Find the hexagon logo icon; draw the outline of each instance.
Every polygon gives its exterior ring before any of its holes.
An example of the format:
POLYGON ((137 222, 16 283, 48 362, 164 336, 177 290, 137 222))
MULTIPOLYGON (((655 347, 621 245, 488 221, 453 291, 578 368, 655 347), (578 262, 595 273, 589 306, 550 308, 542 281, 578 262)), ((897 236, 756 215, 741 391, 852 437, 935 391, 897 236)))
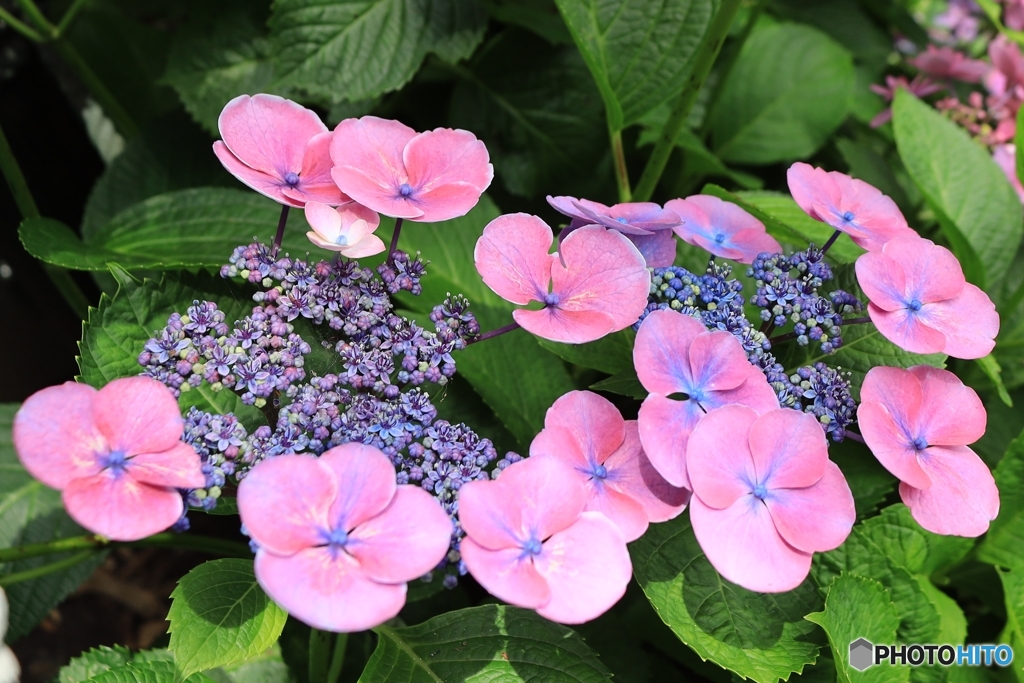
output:
POLYGON ((849 662, 850 666, 859 671, 864 671, 873 665, 873 644, 864 638, 859 638, 849 644, 849 662))

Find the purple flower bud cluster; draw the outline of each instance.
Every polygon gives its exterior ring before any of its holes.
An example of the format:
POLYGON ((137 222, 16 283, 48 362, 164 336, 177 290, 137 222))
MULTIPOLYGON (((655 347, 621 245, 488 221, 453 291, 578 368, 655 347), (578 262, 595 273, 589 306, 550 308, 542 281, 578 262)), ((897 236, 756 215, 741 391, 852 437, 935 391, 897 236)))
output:
POLYGON ((391 258, 378 266, 377 271, 389 293, 396 294, 400 291, 408 291, 414 295, 419 295, 422 291, 420 280, 426 273, 425 268, 426 264, 418 253, 414 259, 404 252, 396 249, 391 258))
POLYGON ((192 407, 186 416, 182 440, 191 445, 200 456, 206 481, 205 487, 187 491, 186 500, 189 506, 209 511, 214 508, 228 477, 236 474, 236 463, 245 461, 249 445, 249 436, 244 426, 232 414, 224 415, 211 414, 192 407))
POLYGON ((779 328, 790 322, 794 323, 793 333, 798 344, 806 347, 811 341, 818 342, 823 353, 832 353, 842 345, 841 326, 843 321, 842 313, 860 310, 861 303, 847 292, 837 290, 827 297, 818 293, 824 282, 833 279, 832 270, 825 261, 823 252, 811 245, 807 250, 790 255, 761 253, 753 262, 746 275, 754 278, 757 289, 750 302, 762 309, 761 318, 773 328, 779 328))

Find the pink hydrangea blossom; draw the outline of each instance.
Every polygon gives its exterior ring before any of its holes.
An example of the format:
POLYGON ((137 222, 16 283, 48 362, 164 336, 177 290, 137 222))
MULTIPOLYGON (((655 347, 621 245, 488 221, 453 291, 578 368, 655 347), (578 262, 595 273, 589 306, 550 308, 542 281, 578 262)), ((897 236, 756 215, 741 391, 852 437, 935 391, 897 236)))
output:
POLYGON ((923 238, 916 236, 892 239, 880 251, 870 252, 859 257, 855 265, 858 282, 869 299, 868 314, 882 335, 898 346, 914 353, 942 353, 959 358, 974 359, 987 355, 994 347, 999 328, 999 317, 992 302, 984 292, 974 285, 966 282, 959 262, 949 250, 923 238))
POLYGON ((547 411, 544 428, 534 439, 530 448, 530 457, 555 457, 571 465, 575 476, 583 483, 589 494, 585 510, 601 512, 618 526, 627 542, 639 538, 647 529, 649 522, 662 522, 673 518, 683 511, 689 498, 688 489, 673 487, 657 473, 642 450, 636 421, 626 421, 610 401, 590 391, 574 391, 561 396, 547 411))
POLYGON ((722 331, 709 331, 696 319, 671 310, 659 310, 648 315, 639 328, 634 347, 634 363, 639 380, 650 394, 644 401, 639 412, 639 434, 645 452, 656 470, 672 485, 692 489, 687 472, 687 443, 694 428, 709 411, 721 406, 737 403, 748 406, 759 412, 771 410, 779 406, 776 394, 761 371, 749 363, 740 343, 732 334, 722 331))
POLYGON ((900 496, 920 525, 933 533, 974 537, 984 533, 999 512, 999 493, 988 467, 967 445, 979 439, 985 433, 987 416, 980 399, 973 389, 966 386, 951 372, 927 366, 904 369, 880 366, 871 369, 864 380, 857 417, 864 440, 882 465, 900 480, 900 496))
POLYGON ((434 498, 417 486, 397 485, 394 467, 383 452, 369 445, 350 443, 327 450, 322 456, 287 454, 262 461, 253 468, 239 486, 237 501, 242 522, 258 548, 254 564, 257 580, 271 598, 292 615, 315 628, 340 632, 360 631, 372 628, 396 616, 405 603, 407 583, 433 569, 446 555, 454 525, 434 498))
POLYGON ((1002 2, 1004 6, 1002 19, 1006 27, 1012 30, 1024 30, 1024 0, 995 0, 998 2, 1002 2))
POLYGON ((459 490, 459 517, 466 535, 459 548, 469 573, 489 592, 508 603, 535 610, 549 620, 570 624, 586 622, 605 612, 622 597, 632 574, 632 566, 625 542, 619 528, 603 514, 585 510, 590 495, 569 464, 552 457, 531 457, 509 466, 496 481, 472 481, 459 490))
POLYGON ((356 201, 384 215, 420 222, 438 222, 464 215, 475 206, 493 178, 493 171, 485 144, 466 130, 441 128, 419 133, 397 121, 365 116, 341 121, 335 129, 329 152, 334 164, 331 174, 338 186, 356 201))
POLYGON ((989 45, 988 52, 993 68, 985 77, 984 83, 989 92, 995 96, 1012 95, 1019 102, 1021 93, 1021 89, 1024 84, 1024 58, 1018 45, 1003 35, 999 35, 989 45))
POLYGON ((114 380, 98 391, 87 385, 70 382, 41 390, 28 398, 15 416, 13 428, 14 446, 25 469, 45 485, 62 491, 62 499, 70 516, 84 528, 114 540, 131 542, 168 529, 180 519, 185 509, 180 489, 200 488, 206 483, 198 453, 181 440, 184 423, 174 396, 164 385, 146 376, 114 380))
POLYGON ((1017 175, 1016 164, 1016 149, 1015 144, 1009 143, 1008 144, 998 145, 993 149, 993 159, 1004 173, 1017 194, 1021 202, 1024 203, 1024 187, 1017 175))
POLYGON ((560 241, 580 227, 597 224, 621 232, 634 244, 644 257, 648 267, 655 268, 672 265, 676 255, 676 243, 671 229, 680 224, 680 218, 672 211, 650 202, 620 203, 610 207, 594 201, 565 196, 554 197, 548 196, 547 201, 553 208, 572 219, 569 226, 560 234, 560 241))
POLYGON ((938 79, 953 79, 971 83, 977 83, 981 81, 992 67, 987 63, 969 58, 964 54, 949 47, 937 47, 933 45, 928 45, 925 52, 907 61, 927 75, 938 79))
POLYGON ((762 252, 778 253, 782 251, 781 245, 766 232, 764 224, 739 206, 710 195, 695 195, 684 199, 675 199, 666 203, 666 207, 671 209, 682 218, 682 224, 674 229, 677 235, 687 243, 703 248, 715 256, 749 264, 762 252))
POLYGON ((332 135, 315 113, 294 102, 274 95, 258 94, 253 96, 241 95, 228 102, 219 117, 218 124, 222 139, 213 144, 214 152, 225 168, 244 184, 279 203, 294 207, 301 207, 310 200, 335 205, 350 201, 332 181, 329 149, 332 135))
POLYGON ((841 545, 851 531, 856 516, 853 495, 840 469, 828 459, 828 446, 823 430, 811 414, 781 408, 761 414, 745 406, 729 405, 712 411, 695 427, 687 448, 687 464, 694 493, 691 503, 691 521, 696 538, 709 561, 723 577, 753 592, 785 592, 798 586, 809 573, 813 553, 831 550, 841 545))
POLYGON ((336 251, 349 258, 359 258, 380 253, 386 248, 382 240, 373 233, 379 225, 379 217, 377 213, 355 202, 344 204, 336 208, 317 202, 308 202, 305 207, 305 217, 312 229, 306 236, 316 245, 327 250, 336 251))
POLYGON ((871 185, 838 172, 828 172, 805 163, 800 162, 792 164, 787 173, 788 185, 794 199, 804 212, 813 218, 849 235, 855 243, 870 251, 879 249, 889 240, 899 236, 916 235, 893 200, 871 185))
MULTIPOLYGON (((896 91, 902 88, 907 90, 917 97, 925 97, 941 90, 942 86, 931 81, 922 74, 918 74, 910 81, 901 76, 886 76, 886 85, 871 84, 870 89, 882 97, 886 102, 890 102, 894 99, 896 91)), ((870 121, 869 125, 873 128, 880 127, 892 118, 892 107, 887 107, 870 121)))
POLYGON ((552 230, 541 218, 523 213, 502 215, 486 226, 476 245, 474 255, 476 267, 484 282, 503 299, 522 306, 537 300, 545 305, 541 310, 520 309, 513 312, 515 322, 535 335, 558 342, 585 343, 622 329, 636 322, 646 307, 650 284, 650 274, 640 253, 622 234, 597 225, 587 226, 574 231, 561 242, 559 253, 549 254, 553 240, 552 230))

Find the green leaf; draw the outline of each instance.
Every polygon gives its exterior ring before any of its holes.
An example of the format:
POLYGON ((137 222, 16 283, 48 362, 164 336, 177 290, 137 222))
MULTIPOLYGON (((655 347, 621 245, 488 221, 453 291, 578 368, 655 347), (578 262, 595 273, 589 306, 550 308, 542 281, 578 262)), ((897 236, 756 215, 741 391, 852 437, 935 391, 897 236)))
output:
POLYGON ((826 35, 805 25, 781 24, 755 30, 746 42, 719 96, 711 116, 712 149, 721 160, 730 163, 765 164, 807 158, 821 147, 847 116, 850 96, 856 80, 850 54, 826 35))
MULTIPOLYGON (((82 242, 63 224, 48 218, 27 219, 20 227, 19 236, 28 252, 47 263, 76 270, 106 270, 111 262, 128 269, 176 269, 188 267, 218 267, 224 264, 237 246, 251 243, 255 237, 269 244, 282 211, 280 205, 253 192, 223 188, 193 188, 154 196, 123 211, 94 233, 89 242, 82 242)), ((292 210, 283 244, 283 249, 297 256, 310 252, 327 256, 304 236, 307 228, 301 212, 292 210)))
POLYGON ((568 344, 538 339, 540 346, 569 362, 582 367, 591 368, 613 375, 633 369, 633 348, 635 333, 628 328, 606 336, 598 340, 584 344, 568 344))
POLYGON ((829 443, 829 456, 840 468, 849 485, 854 496, 858 520, 874 512, 896 486, 898 482, 878 461, 866 446, 851 439, 846 439, 842 443, 829 443))
MULTIPOLYGON (((117 667, 111 668, 88 679, 89 683, 177 683, 183 679, 178 676, 173 661, 132 661, 117 667)), ((201 673, 194 673, 184 679, 183 683, 214 683, 213 679, 201 673)))
MULTIPOLYGON (((746 189, 760 189, 764 183, 760 177, 728 167, 709 150, 699 136, 684 125, 675 141, 675 146, 682 152, 682 168, 678 175, 671 196, 687 196, 705 177, 717 177, 726 178, 746 189)), ((661 107, 643 120, 644 126, 637 141, 637 147, 655 144, 667 119, 669 111, 668 107, 661 107)))
POLYGON ((604 99, 609 128, 618 131, 638 121, 648 112, 681 92, 691 69, 690 61, 711 20, 714 8, 711 0, 621 0, 614 2, 591 0, 556 0, 559 9, 604 99))
POLYGON ((692 648, 704 660, 709 660, 744 677, 763 683, 774 683, 804 669, 816 659, 822 637, 816 626, 805 620, 807 614, 822 609, 822 600, 811 579, 793 591, 776 594, 756 594, 722 579, 702 553, 686 515, 665 523, 652 525, 645 535, 630 545, 635 576, 661 618, 685 644, 692 648))
POLYGON ((1020 201, 1001 170, 984 148, 973 141, 964 130, 906 91, 899 90, 893 103, 893 124, 898 151, 909 174, 939 218, 942 226, 969 279, 980 287, 997 281, 1006 274, 1024 234, 1024 218, 1020 201))
POLYGON ((995 470, 994 475, 1000 495, 1000 510, 996 519, 992 521, 988 532, 979 547, 978 554, 979 559, 995 565, 1016 569, 1024 570, 1024 432, 1013 441, 995 470))
MULTIPOLYGON (((27 544, 42 543, 86 533, 64 511, 60 492, 49 488, 36 480, 21 466, 12 442, 12 425, 18 404, 0 404, 0 548, 8 548, 27 544)), ((95 557, 68 569, 35 579, 10 585, 5 589, 10 604, 9 621, 6 639, 11 644, 28 633, 47 613, 81 584, 103 560, 105 553, 97 553, 95 557)), ((28 570, 68 558, 75 553, 62 553, 28 559, 23 561, 0 564, 0 576, 28 570)))
POLYGON ((553 1, 549 0, 484 0, 484 4, 492 17, 500 22, 525 28, 544 38, 551 44, 572 44, 572 38, 553 1))
POLYGON ((58 683, 79 683, 107 670, 124 664, 132 659, 132 652, 125 647, 116 644, 113 648, 102 646, 90 650, 73 659, 66 665, 61 668, 58 674, 58 683))
POLYGON ((772 8, 792 20, 813 26, 828 34, 852 53, 858 64, 866 64, 875 75, 884 69, 892 47, 890 36, 866 15, 859 3, 851 3, 844 0, 819 0, 813 3, 807 3, 800 0, 776 0, 772 8))
MULTIPOLYGON (((1024 149, 1024 113, 1018 110, 1016 122, 1017 124, 1016 132, 1014 141, 1015 145, 1015 149, 1024 149)), ((1018 155, 1015 154, 1015 171, 1018 181, 1024 177, 1024 154, 1018 155)))
POLYGON ((487 13, 476 0, 279 0, 274 3, 270 23, 274 51, 276 87, 301 90, 333 102, 365 100, 399 88, 412 79, 428 52, 453 63, 469 56, 481 41, 487 21, 487 13))
POLYGON ((649 393, 640 382, 634 368, 627 368, 610 377, 600 381, 590 386, 590 389, 628 396, 638 399, 645 399, 649 393))
MULTIPOLYGON (((998 570, 998 572, 1005 596, 1005 602, 1007 614, 1007 630, 1015 651, 1019 652, 1021 647, 1024 643, 1024 571, 1018 568, 1007 570, 998 570)), ((1024 680, 1024 669, 1016 658, 1012 668, 1018 681, 1024 680)))
POLYGON ((905 683, 909 678, 910 668, 906 666, 891 666, 885 663, 871 667, 864 671, 858 671, 850 666, 850 644, 862 637, 873 643, 894 644, 900 618, 884 587, 876 581, 856 575, 842 574, 834 579, 829 589, 824 611, 806 615, 808 620, 821 626, 827 633, 835 661, 839 683, 905 683))
POLYGON ((442 614, 419 625, 407 628, 377 627, 378 644, 358 683, 381 683, 401 680, 410 683, 442 683, 446 681, 484 682, 499 681, 511 683, 544 680, 589 683, 611 680, 610 673, 576 633, 561 625, 545 620, 532 611, 497 605, 486 605, 442 614))
POLYGON ((1013 407, 1013 402, 1002 380, 1002 369, 999 363, 993 354, 990 354, 982 358, 976 359, 976 363, 993 384, 1000 399, 1003 403, 1009 407, 1013 407))
POLYGON ((293 680, 290 674, 288 667, 283 660, 279 643, 274 646, 256 658, 251 658, 242 663, 223 667, 222 671, 226 673, 231 680, 237 683, 289 683, 293 680))
POLYGON ((182 676, 216 667, 239 663, 262 653, 278 640, 288 615, 270 599, 257 584, 251 560, 222 559, 207 562, 192 570, 181 579, 171 595, 172 602, 168 617, 171 637, 169 648, 173 653, 175 664, 182 676))

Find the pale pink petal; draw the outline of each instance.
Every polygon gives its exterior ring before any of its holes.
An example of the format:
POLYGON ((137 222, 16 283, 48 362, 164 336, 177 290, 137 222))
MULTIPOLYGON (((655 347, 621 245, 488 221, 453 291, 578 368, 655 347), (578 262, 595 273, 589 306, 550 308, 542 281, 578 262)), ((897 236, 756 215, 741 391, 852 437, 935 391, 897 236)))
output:
MULTIPOLYGON (((819 422, 811 414, 795 410, 780 408, 760 415, 750 428, 749 442, 758 482, 767 485, 770 489, 783 488, 798 488, 810 486, 821 478, 828 462, 828 444, 819 422)), ((705 497, 705 503, 714 503, 705 497)))
POLYGON ((884 404, 865 401, 858 408, 857 417, 861 432, 869 448, 882 465, 899 479, 921 489, 925 489, 931 487, 931 481, 921 467, 918 457, 918 453, 907 433, 892 417, 884 404))
POLYGON ((618 327, 611 315, 598 311, 569 311, 554 307, 547 307, 540 310, 530 310, 520 309, 513 311, 513 319, 524 329, 537 336, 554 341, 563 343, 580 344, 594 341, 622 328, 618 327))
POLYGON ((405 218, 416 218, 424 212, 400 194, 401 185, 410 181, 403 159, 405 146, 417 135, 414 130, 398 122, 370 116, 359 118, 342 120, 335 129, 330 148, 331 157, 334 163, 331 176, 342 192, 361 204, 386 215, 405 218))
POLYGON ((675 518, 685 509, 690 497, 689 489, 672 486, 655 469, 642 449, 640 441, 637 420, 626 421, 626 433, 622 446, 604 462, 608 474, 604 486, 618 490, 639 503, 644 510, 649 522, 663 522, 675 518))
POLYGON ((94 413, 97 428, 106 438, 112 450, 122 451, 129 456, 137 454, 159 452, 174 446, 182 438, 184 425, 175 397, 165 385, 151 378, 140 376, 114 380, 101 388, 95 398, 94 413))
POLYGON ((672 485, 678 487, 692 488, 687 473, 687 444, 692 431, 704 414, 698 403, 692 400, 678 401, 652 394, 642 404, 638 414, 639 434, 644 450, 654 468, 672 485))
POLYGON ((409 202, 423 212, 410 220, 420 222, 435 222, 444 221, 467 214, 479 201, 482 191, 473 184, 464 182, 452 182, 417 193, 409 202))
POLYGON ((548 603, 551 598, 551 592, 547 582, 537 571, 529 554, 518 547, 492 550, 478 544, 468 535, 460 544, 460 552, 470 574, 490 593, 499 599, 519 607, 530 609, 536 609, 548 603))
POLYGON ((365 575, 356 560, 343 551, 322 547, 304 549, 293 555, 285 557, 275 555, 263 549, 257 553, 254 566, 256 577, 260 585, 272 599, 294 617, 315 628, 338 632, 355 632, 371 629, 396 616, 404 605, 407 588, 406 584, 384 584, 375 582, 365 575))
POLYGON ((997 517, 1000 505, 999 494, 990 470, 970 448, 960 446, 956 447, 932 447, 927 449, 921 458, 923 467, 932 481, 930 489, 921 490, 904 483, 900 484, 900 494, 903 501, 911 510, 913 517, 927 530, 937 534, 976 537, 987 531, 990 521, 997 517))
POLYGON ((421 488, 413 486, 399 486, 389 506, 381 513, 357 526, 349 535, 345 550, 357 559, 366 575, 376 581, 387 583, 398 583, 410 581, 425 574, 439 564, 447 554, 454 529, 451 520, 436 499, 421 488))
POLYGON ((329 468, 312 455, 287 454, 260 461, 239 484, 237 498, 240 517, 250 536, 257 544, 279 554, 291 554, 305 548, 324 544, 332 528, 329 512, 331 504, 337 496, 338 483, 329 468))
POLYGON ((937 302, 959 296, 966 282, 959 262, 949 250, 921 237, 915 236, 892 239, 886 243, 882 253, 898 262, 905 277, 905 287, 908 296, 924 303, 937 302))
POLYGON ((719 392, 737 388, 748 378, 751 365, 738 339, 727 331, 712 331, 696 335, 690 344, 688 352, 694 387, 706 392, 719 392))
POLYGON ((670 230, 661 230, 649 235, 626 235, 630 241, 644 257, 647 267, 654 268, 667 267, 674 263, 676 255, 676 244, 674 233, 670 230))
MULTIPOLYGON (((917 314, 906 308, 890 312, 881 309, 869 302, 868 312, 872 322, 884 337, 901 348, 913 353, 928 354, 944 352, 948 341, 943 333, 924 323, 925 315, 924 307, 917 314)), ((992 349, 990 347, 977 357, 986 355, 992 349)), ((939 304, 926 304, 933 307, 939 304)), ((981 344, 978 349, 985 348, 981 344)))
POLYGON ((777 530, 784 540, 797 549, 808 553, 829 551, 841 545, 849 534, 856 519, 856 513, 853 495, 841 471, 833 462, 828 461, 823 475, 814 485, 804 488, 780 488, 770 490, 764 502, 768 508, 777 530))
POLYGON ((720 510, 708 507, 695 494, 690 505, 690 517, 695 535, 708 560, 724 578, 751 591, 773 593, 789 591, 800 585, 807 576, 811 567, 812 555, 793 548, 780 536, 764 503, 752 495, 740 497, 728 508, 720 510))
MULTIPOLYGON (((335 165, 331 171, 332 178, 338 187, 343 188, 347 196, 379 213, 396 218, 415 219, 423 215, 423 210, 401 195, 398 189, 389 182, 374 177, 357 167, 335 165)), ((334 141, 332 147, 336 146, 334 141)))
POLYGON ((732 244, 742 250, 742 255, 733 260, 749 265, 762 253, 781 253, 783 250, 780 243, 773 237, 767 233, 763 227, 741 230, 732 238, 732 244))
POLYGON ((858 282, 870 301, 875 307, 885 311, 898 311, 906 308, 908 283, 902 265, 892 257, 880 251, 875 251, 860 255, 854 264, 858 282))
POLYGON ((318 460, 333 471, 338 483, 337 497, 330 507, 329 518, 334 528, 344 528, 347 532, 378 515, 391 503, 397 487, 395 470, 388 456, 374 446, 351 442, 331 449, 322 454, 318 460))
POLYGON ((201 469, 202 463, 198 453, 188 444, 179 441, 170 449, 156 453, 144 453, 129 458, 124 465, 131 476, 141 482, 156 486, 183 488, 200 488, 205 486, 206 478, 201 469))
POLYGON ((234 155, 223 142, 219 140, 213 143, 213 151, 224 167, 241 182, 252 189, 275 201, 292 207, 301 208, 305 202, 286 196, 282 190, 288 186, 281 179, 250 167, 245 164, 234 155))
POLYGON ((367 234, 357 243, 350 247, 344 247, 339 250, 343 255, 349 258, 360 258, 381 253, 387 248, 384 243, 377 235, 367 234))
POLYGON ((920 381, 922 401, 918 421, 918 427, 922 436, 929 445, 957 446, 970 444, 981 438, 986 430, 987 414, 979 396, 972 388, 965 386, 959 378, 951 372, 929 366, 915 366, 908 370, 920 381))
POLYGON ((729 405, 711 411, 697 424, 689 438, 686 454, 686 465, 692 490, 709 507, 721 509, 727 508, 742 496, 750 493, 759 481, 751 448, 751 428, 758 420, 758 414, 747 406, 729 405))
POLYGON ((579 472, 582 480, 589 479, 589 475, 584 473, 591 469, 591 464, 583 450, 581 444, 572 432, 565 428, 558 426, 551 426, 541 430, 531 443, 529 451, 530 457, 554 457, 562 460, 579 472))
POLYGON ((779 405, 776 393, 768 382, 763 372, 754 366, 747 363, 747 379, 736 388, 723 391, 716 391, 708 392, 700 402, 704 409, 709 411, 718 407, 733 404, 743 405, 753 409, 759 413, 777 409, 779 405))
POLYGON ((654 202, 625 202, 611 206, 608 210, 609 222, 605 223, 606 227, 616 228, 612 223, 620 225, 625 224, 637 228, 653 232, 665 232, 678 225, 681 219, 675 212, 668 208, 663 208, 654 202))
POLYGON ((611 316, 614 322, 614 330, 624 329, 637 321, 646 308, 651 278, 643 256, 623 234, 598 226, 588 226, 575 231, 562 241, 558 252, 566 265, 553 258, 551 267, 552 293, 558 297, 557 308, 568 311, 596 311, 611 316))
POLYGON ((832 220, 826 219, 833 226, 848 232, 855 243, 869 250, 881 249, 889 240, 903 236, 917 237, 916 232, 909 228, 905 218, 893 200, 871 185, 863 181, 838 172, 829 172, 829 176, 839 189, 841 200, 835 213, 844 216, 834 215, 832 220), (852 213, 854 217, 850 222, 845 220, 846 212, 852 213))
POLYGON ((475 265, 485 284, 502 298, 515 304, 524 305, 533 300, 543 301, 548 292, 553 256, 549 254, 553 240, 551 229, 544 221, 535 216, 523 213, 502 215, 488 223, 478 240, 474 252, 475 265))
POLYGON ((85 384, 68 382, 61 385, 48 387, 31 395, 16 413, 13 424, 13 443, 21 463, 32 476, 48 486, 61 490, 74 479, 97 474, 102 468, 99 456, 109 452, 110 447, 94 423, 93 408, 97 390, 85 384))
POLYGON ((534 566, 550 587, 551 600, 537 610, 538 614, 553 621, 569 624, 583 623, 599 616, 613 606, 624 594, 632 574, 632 566, 626 545, 617 527, 599 512, 584 512, 572 526, 556 533, 544 542, 542 551, 534 560, 534 566))
POLYGON ((618 410, 608 399, 589 391, 572 391, 558 398, 546 413, 545 427, 560 427, 569 431, 582 449, 584 455, 593 463, 601 464, 621 445, 625 436, 625 422, 618 410))
POLYGON ((695 338, 707 331, 703 324, 691 317, 668 310, 658 310, 649 314, 642 323, 637 333, 633 353, 634 364, 640 382, 648 391, 665 396, 682 391, 694 383, 689 360, 689 348, 695 338))
POLYGON ((595 479, 591 483, 592 494, 584 510, 601 514, 615 524, 625 541, 631 542, 641 537, 646 531, 648 527, 648 518, 644 507, 637 501, 631 497, 615 489, 601 481, 595 479))
POLYGON ((738 261, 742 259, 745 254, 744 250, 725 243, 720 243, 716 240, 712 239, 700 234, 693 234, 690 242, 719 258, 738 261))
POLYGON ((333 164, 330 154, 330 147, 333 132, 326 132, 315 136, 308 141, 304 154, 301 172, 299 172, 299 183, 295 188, 286 187, 282 190, 286 196, 305 201, 318 201, 332 205, 339 205, 352 200, 339 190, 331 175, 333 164))
POLYGON ((342 234, 342 219, 338 212, 329 205, 316 201, 308 201, 304 208, 304 214, 307 222, 324 242, 335 243, 336 239, 342 234))
POLYGON ((974 359, 981 358, 989 354, 995 346, 995 339, 999 330, 999 316, 992 301, 987 294, 971 283, 967 283, 960 295, 952 299, 931 304, 925 304, 919 313, 919 317, 923 324, 934 329, 943 336, 945 342, 940 351, 950 356, 963 359, 974 359))
POLYGON ((924 397, 920 378, 917 374, 901 368, 882 366, 876 366, 867 372, 861 391, 861 402, 866 403, 878 403, 885 407, 887 413, 899 429, 894 433, 899 435, 899 445, 904 446, 918 437, 922 428, 922 414, 924 397))
POLYGON ((762 251, 781 252, 781 247, 775 239, 767 235, 763 223, 737 205, 710 195, 696 195, 683 199, 670 200, 665 207, 671 209, 683 219, 683 224, 673 229, 683 240, 700 247, 719 257, 750 263, 762 251))
POLYGON ((218 121, 218 127, 224 142, 231 152, 246 165, 256 170, 281 178, 288 172, 298 173, 302 170, 303 159, 308 141, 316 135, 327 132, 327 128, 313 112, 296 103, 274 95, 258 94, 253 96, 241 95, 230 101, 223 109, 218 121))
POLYGON ((409 141, 403 152, 403 160, 409 175, 409 182, 417 191, 428 192, 441 186, 453 183, 467 183, 482 193, 492 182, 493 170, 485 144, 470 132, 459 129, 438 128, 419 134, 409 141))
POLYGON ((599 213, 606 213, 610 210, 606 205, 601 204, 584 199, 578 199, 574 197, 564 196, 552 196, 548 195, 546 199, 549 205, 557 211, 568 217, 586 220, 590 220, 580 209, 577 205, 583 206, 599 213))
POLYGON ((117 541, 132 541, 141 539, 166 530, 179 520, 184 510, 183 496, 174 489, 151 486, 137 481, 125 473, 116 475, 107 470, 95 475, 74 479, 63 490, 62 499, 67 512, 79 525, 92 532, 117 541))
POLYGON ((841 193, 833 178, 823 169, 813 167, 803 162, 796 162, 787 170, 787 183, 793 198, 804 212, 813 218, 824 221, 824 217, 820 216, 813 209, 814 203, 823 202, 833 206, 838 206, 841 200, 841 193))

